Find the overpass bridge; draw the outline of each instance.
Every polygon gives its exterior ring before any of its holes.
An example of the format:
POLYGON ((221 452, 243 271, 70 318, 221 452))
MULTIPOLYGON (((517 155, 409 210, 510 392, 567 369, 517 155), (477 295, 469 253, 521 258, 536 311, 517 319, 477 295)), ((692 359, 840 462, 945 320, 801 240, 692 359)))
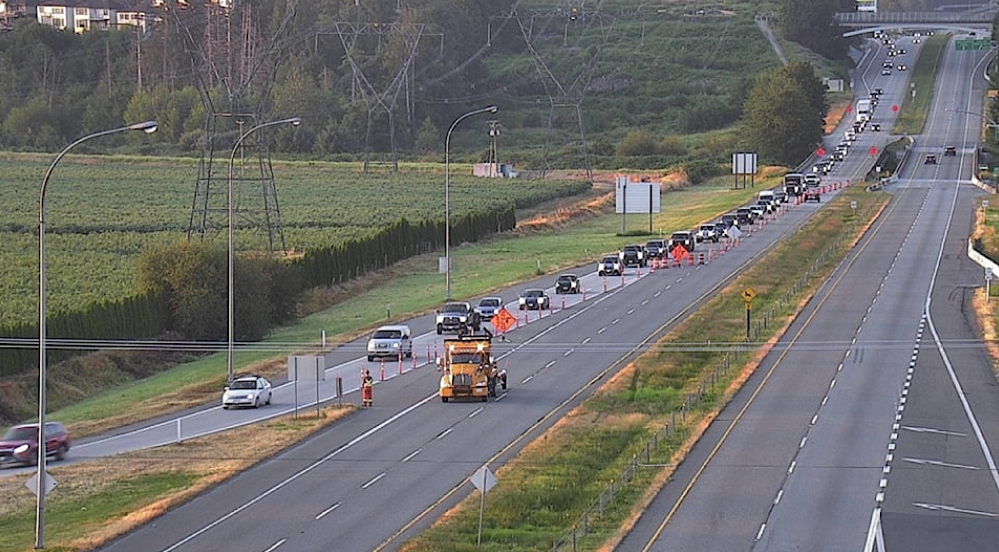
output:
POLYGON ((999 9, 994 2, 982 8, 958 12, 952 11, 909 12, 852 12, 835 14, 835 20, 839 26, 855 29, 842 34, 846 37, 861 35, 880 30, 904 29, 909 30, 925 30, 948 29, 972 33, 990 32, 999 9))

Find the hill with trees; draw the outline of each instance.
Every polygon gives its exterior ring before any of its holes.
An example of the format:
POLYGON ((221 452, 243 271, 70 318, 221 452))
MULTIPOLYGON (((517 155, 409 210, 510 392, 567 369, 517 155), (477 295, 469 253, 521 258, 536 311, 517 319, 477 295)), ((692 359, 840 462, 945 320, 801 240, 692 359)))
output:
MULTIPOLYGON (((775 4, 734 0, 708 8, 698 2, 665 2, 639 5, 625 0, 555 4, 517 0, 386 0, 313 2, 248 0, 228 8, 167 0, 156 24, 144 35, 131 30, 74 34, 24 20, 0 35, 0 95, 0 148, 53 151, 82 134, 136 120, 157 119, 161 128, 143 152, 198 155, 205 146, 206 128, 213 128, 212 114, 250 113, 261 120, 293 115, 304 118, 302 127, 276 129, 274 140, 278 151, 310 157, 351 160, 362 156, 441 160, 445 132, 453 120, 467 110, 495 103, 500 109, 491 128, 483 121, 465 125, 455 133, 454 150, 485 160, 494 155, 525 168, 594 167, 660 168, 723 161, 740 146, 735 129, 754 78, 780 65, 752 19, 764 9, 779 14, 781 31, 831 58, 842 58, 844 44, 833 31, 830 15, 849 1, 780 0, 775 4)), ((124 147, 139 148, 136 136, 115 137, 124 147)))

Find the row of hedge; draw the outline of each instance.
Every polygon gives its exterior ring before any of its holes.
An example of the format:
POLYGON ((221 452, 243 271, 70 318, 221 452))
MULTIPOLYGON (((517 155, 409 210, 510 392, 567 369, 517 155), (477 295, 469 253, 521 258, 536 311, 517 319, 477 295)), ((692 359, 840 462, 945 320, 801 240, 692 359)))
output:
MULTIPOLYGON (((444 245, 445 225, 443 221, 424 221, 414 225, 404 218, 390 226, 386 227, 370 238, 355 240, 318 250, 307 252, 299 262, 305 287, 317 287, 333 285, 391 265, 400 260, 438 249, 444 245)), ((491 234, 512 230, 517 225, 513 205, 504 208, 466 214, 453 223, 451 229, 451 244, 475 242, 491 234)))
MULTIPOLYGON (((309 252, 284 266, 286 270, 300 274, 304 288, 323 287, 344 282, 410 257, 443 247, 446 227, 444 221, 425 221, 414 224, 403 218, 372 236, 309 252)), ((176 319, 170 305, 177 305, 162 291, 153 291, 123 299, 96 304, 83 311, 51 315, 46 323, 48 339, 101 340, 125 340, 151 338, 172 330, 184 333, 182 328, 172 327, 176 319)), ((491 210, 469 213, 453 221, 451 228, 451 244, 475 242, 491 234, 515 229, 516 223, 514 207, 510 205, 491 210)), ((0 335, 17 339, 36 340, 31 348, 0 347, 0 376, 11 376, 35 370, 38 364, 38 324, 21 324, 10 327, 0 327, 0 335)), ((51 348, 49 352, 50 363, 79 355, 80 349, 51 348)), ((209 319, 213 313, 204 313, 209 319)))
MULTIPOLYGON (((87 310, 51 315, 46 320, 46 338, 54 342, 47 347, 49 362, 56 362, 70 358, 79 354, 80 348, 67 348, 55 340, 105 340, 110 339, 121 340, 138 339, 161 335, 168 329, 169 311, 164 293, 152 291, 127 298, 93 304, 87 310)), ((39 359, 37 342, 39 333, 37 324, 21 324, 12 327, 0 328, 0 334, 15 339, 34 340, 35 346, 28 348, 0 347, 0 377, 29 372, 37 368, 39 359)))

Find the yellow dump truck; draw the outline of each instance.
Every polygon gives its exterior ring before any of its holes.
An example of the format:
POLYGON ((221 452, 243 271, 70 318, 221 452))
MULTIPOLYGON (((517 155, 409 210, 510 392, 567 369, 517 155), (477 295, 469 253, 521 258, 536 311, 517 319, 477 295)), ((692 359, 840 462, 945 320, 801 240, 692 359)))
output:
POLYGON ((438 369, 442 371, 440 383, 440 397, 443 402, 447 402, 452 398, 476 398, 484 402, 497 395, 497 385, 505 390, 507 386, 507 377, 505 371, 499 370, 491 351, 491 335, 473 335, 444 339, 444 355, 437 359, 438 369))

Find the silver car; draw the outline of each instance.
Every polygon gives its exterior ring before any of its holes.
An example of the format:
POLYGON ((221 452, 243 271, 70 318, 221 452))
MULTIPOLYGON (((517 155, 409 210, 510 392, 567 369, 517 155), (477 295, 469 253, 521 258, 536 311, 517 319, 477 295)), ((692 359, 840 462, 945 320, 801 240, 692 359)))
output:
POLYGON ((503 301, 501 297, 485 297, 480 300, 474 310, 480 315, 481 320, 488 321, 503 307, 503 301))
POLYGON ((412 341, 410 328, 406 325, 389 325, 378 328, 372 335, 367 344, 367 361, 374 361, 376 357, 390 357, 396 359, 401 356, 412 357, 412 341))

